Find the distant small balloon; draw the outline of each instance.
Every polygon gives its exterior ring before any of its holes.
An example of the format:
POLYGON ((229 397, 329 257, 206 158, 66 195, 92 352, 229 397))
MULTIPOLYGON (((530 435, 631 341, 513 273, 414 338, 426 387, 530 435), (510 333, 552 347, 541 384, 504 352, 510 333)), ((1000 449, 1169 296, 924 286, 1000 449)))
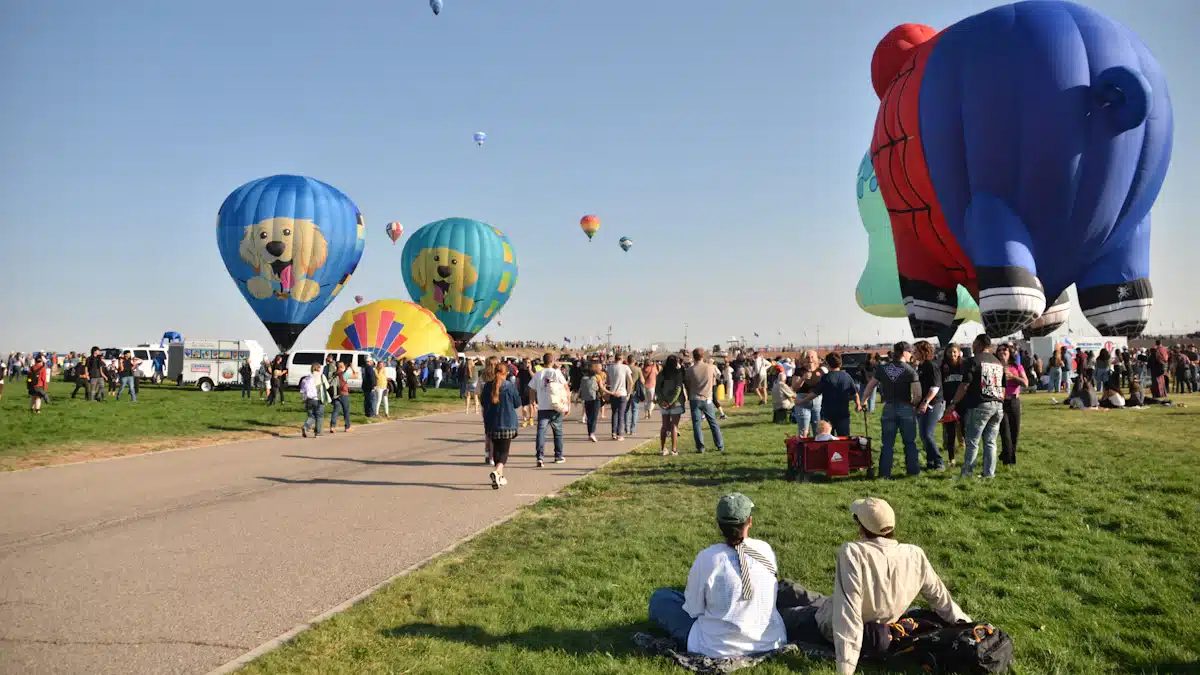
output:
POLYGON ((620 246, 624 251, 628 252, 632 248, 633 244, 633 240, 627 237, 622 237, 619 242, 620 246))
POLYGON ((473 137, 475 142, 478 146, 483 146, 487 138, 487 134, 483 132, 476 132, 473 137))
POLYGON ((394 221, 386 226, 385 230, 393 242, 394 245, 402 235, 404 229, 401 223, 394 221))
POLYGON ((590 241, 596 234, 600 227, 600 220, 597 216, 591 215, 585 215, 580 221, 581 228, 590 241))
POLYGON ((497 320, 497 326, 503 326, 503 320, 497 320))
POLYGON ((432 10, 435 15, 439 15, 443 7, 443 0, 430 0, 430 6, 432 10))
POLYGON ((364 298, 362 295, 357 295, 354 297, 356 304, 360 304, 363 302, 364 298))

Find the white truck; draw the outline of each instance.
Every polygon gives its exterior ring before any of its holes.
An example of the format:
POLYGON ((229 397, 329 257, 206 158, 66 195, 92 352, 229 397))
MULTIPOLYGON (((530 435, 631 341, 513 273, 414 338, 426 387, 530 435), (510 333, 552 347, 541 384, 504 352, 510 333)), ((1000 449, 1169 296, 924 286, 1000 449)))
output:
POLYGON ((265 353, 261 345, 253 340, 189 340, 168 345, 167 378, 175 380, 178 385, 195 385, 207 393, 220 386, 241 386, 239 371, 244 361, 249 361, 252 370, 257 369, 265 357, 265 353))
MULTIPOLYGON (((313 364, 323 365, 329 355, 352 367, 353 375, 347 378, 347 384, 352 391, 359 391, 362 387, 362 371, 366 366, 367 358, 378 358, 365 351, 333 350, 325 350, 297 350, 288 354, 288 373, 285 385, 290 388, 297 388, 303 377, 311 373, 311 368, 313 364)), ((390 364, 386 369, 387 375, 393 383, 396 379, 396 371, 390 364)))

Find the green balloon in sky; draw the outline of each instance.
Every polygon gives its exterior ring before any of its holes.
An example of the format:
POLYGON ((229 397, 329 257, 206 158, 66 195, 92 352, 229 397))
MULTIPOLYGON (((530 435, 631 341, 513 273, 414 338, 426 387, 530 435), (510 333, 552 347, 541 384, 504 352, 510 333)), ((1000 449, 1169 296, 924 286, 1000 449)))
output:
MULTIPOLYGON (((864 157, 858 169, 856 190, 858 207, 861 221, 868 235, 868 259, 856 289, 856 302, 864 311, 875 316, 894 318, 905 318, 907 314, 900 289, 897 263, 890 218, 880 191, 869 151, 864 157)), ((957 287, 958 307, 956 321, 980 321, 979 309, 968 290, 961 285, 957 287)))

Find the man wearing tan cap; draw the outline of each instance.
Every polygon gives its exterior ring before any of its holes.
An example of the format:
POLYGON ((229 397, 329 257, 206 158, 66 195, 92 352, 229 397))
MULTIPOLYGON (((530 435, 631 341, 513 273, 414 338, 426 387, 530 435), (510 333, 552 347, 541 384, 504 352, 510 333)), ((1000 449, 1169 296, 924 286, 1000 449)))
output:
POLYGON ((941 618, 951 623, 971 620, 953 600, 920 547, 897 542, 894 537, 896 520, 894 511, 886 501, 873 497, 854 501, 849 508, 859 529, 861 539, 843 544, 838 550, 833 595, 825 597, 792 584, 781 593, 781 610, 790 640, 816 641, 822 639, 833 643, 836 652, 837 672, 841 675, 851 675, 855 671, 863 645, 865 623, 868 634, 874 634, 873 626, 885 626, 898 620, 920 594, 941 618), (784 594, 796 596, 795 602, 783 603, 784 594), (785 603, 804 606, 783 608, 785 603))

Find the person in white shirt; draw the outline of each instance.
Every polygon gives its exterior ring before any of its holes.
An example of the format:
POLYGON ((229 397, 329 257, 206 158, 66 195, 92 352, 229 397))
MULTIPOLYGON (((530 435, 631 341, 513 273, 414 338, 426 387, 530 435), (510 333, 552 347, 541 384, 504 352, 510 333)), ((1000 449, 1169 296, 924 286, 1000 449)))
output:
POLYGON ((715 658, 724 658, 771 651, 787 643, 787 632, 782 618, 775 608, 777 589, 777 566, 775 554, 768 543, 747 537, 753 522, 751 500, 743 494, 734 493, 722 496, 716 508, 717 522, 725 541, 700 551, 691 568, 685 592, 663 588, 654 591, 649 602, 649 619, 660 626, 688 652, 715 658))
POLYGON ((569 385, 566 378, 555 364, 555 356, 549 352, 543 355, 543 368, 534 375, 530 382, 530 389, 536 397, 538 407, 537 428, 535 444, 536 467, 543 467, 546 427, 550 426, 553 434, 554 444, 555 463, 565 463, 562 421, 566 413, 554 409, 551 391, 551 383, 560 383, 569 393, 569 385))
POLYGON ((606 368, 607 387, 612 408, 612 440, 623 441, 623 435, 625 431, 626 415, 625 409, 633 386, 633 377, 631 368, 626 364, 622 358, 618 357, 606 368))
MULTIPOLYGON (((883 499, 867 498, 854 501, 849 508, 862 536, 856 541, 843 544, 837 553, 834 589, 832 596, 823 596, 786 582, 778 600, 790 640, 810 642, 828 641, 834 645, 836 656, 836 672, 840 675, 853 675, 864 645, 864 627, 873 639, 880 632, 871 629, 897 622, 919 594, 943 620, 952 623, 971 620, 953 600, 920 547, 896 542, 894 537, 896 520, 892 507, 883 499), (797 604, 783 599, 793 594, 801 600, 797 604)), ((869 648, 887 648, 872 639, 869 648)))

